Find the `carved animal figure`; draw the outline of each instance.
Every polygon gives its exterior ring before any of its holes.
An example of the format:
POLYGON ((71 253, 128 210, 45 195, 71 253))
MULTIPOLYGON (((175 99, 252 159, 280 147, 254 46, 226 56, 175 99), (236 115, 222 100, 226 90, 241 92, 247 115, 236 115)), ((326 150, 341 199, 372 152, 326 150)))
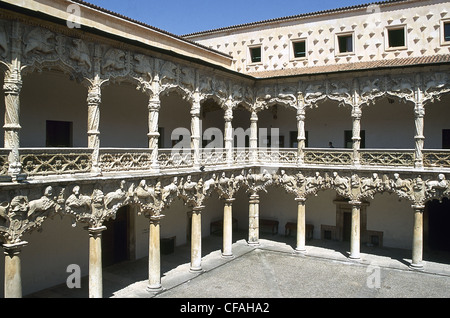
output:
POLYGON ((46 54, 52 53, 55 49, 55 45, 50 41, 55 38, 55 35, 51 32, 47 30, 39 28, 36 28, 29 33, 26 38, 26 46, 24 51, 24 55, 27 56, 30 52, 37 51, 46 54))
POLYGON ((73 41, 74 47, 71 48, 70 51, 69 57, 73 60, 79 63, 77 64, 81 66, 83 65, 87 66, 89 71, 90 71, 92 67, 92 63, 91 63, 89 50, 87 46, 82 40, 78 39, 74 39, 73 41))
POLYGON ((124 69, 125 67, 125 52, 122 51, 117 49, 112 49, 108 50, 104 57, 104 62, 102 68, 102 72, 104 73, 110 71, 119 71, 124 69))

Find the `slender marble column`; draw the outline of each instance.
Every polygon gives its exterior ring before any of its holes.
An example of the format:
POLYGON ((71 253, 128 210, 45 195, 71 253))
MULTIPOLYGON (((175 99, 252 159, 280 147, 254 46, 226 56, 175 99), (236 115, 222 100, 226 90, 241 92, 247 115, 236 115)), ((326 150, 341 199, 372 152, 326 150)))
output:
POLYGON ((304 198, 296 198, 295 200, 296 200, 298 205, 297 218, 297 243, 296 252, 298 252, 302 253, 306 252, 306 242, 305 238, 306 236, 305 205, 306 199, 304 198))
POLYGON ((190 271, 195 273, 202 270, 201 263, 201 243, 202 239, 201 222, 201 214, 204 208, 202 205, 201 207, 197 207, 193 209, 192 214, 192 218, 191 241, 191 260, 190 271))
POLYGON ((411 268, 418 269, 423 269, 423 218, 424 206, 420 205, 415 205, 412 207, 414 210, 414 223, 413 238, 412 255, 412 259, 411 268))
POLYGON ((352 259, 360 259, 360 216, 361 202, 357 201, 350 201, 349 203, 350 203, 352 207, 352 211, 351 234, 351 241, 350 256, 348 256, 352 259))
POLYGON ((304 163, 304 151, 306 139, 305 130, 305 117, 306 113, 304 107, 303 103, 301 106, 300 104, 297 113, 297 118, 298 136, 297 141, 298 139, 298 157, 297 161, 299 165, 304 163))
POLYGON ((248 244, 250 245, 257 246, 260 244, 259 239, 259 195, 253 193, 250 197, 249 204, 249 235, 248 244))
POLYGON ((191 148, 193 152, 193 163, 196 168, 200 167, 200 143, 201 139, 200 116, 200 110, 201 106, 199 101, 194 101, 191 111, 191 148))
POLYGON ((100 120, 101 91, 100 79, 96 77, 93 82, 90 88, 89 88, 87 101, 88 109, 88 147, 93 150, 92 161, 92 170, 95 172, 100 172, 99 163, 100 134, 99 128, 100 120))
POLYGON ((25 242, 21 242, 16 244, 5 244, 3 245, 5 257, 5 269, 4 294, 5 298, 22 298, 22 290, 21 267, 21 261, 19 256, 22 247, 24 247, 29 243, 25 242))
POLYGON ((362 115, 361 108, 358 106, 353 106, 352 114, 353 126, 352 141, 353 139, 353 163, 355 166, 360 165, 360 149, 361 139, 360 135, 361 127, 360 128, 362 115))
POLYGON ((232 205, 235 199, 227 199, 225 202, 224 206, 223 229, 223 247, 222 256, 225 257, 233 257, 232 248, 232 205))
POLYGON ((251 115, 250 122, 251 120, 250 127, 250 161, 254 163, 256 163, 258 159, 257 153, 258 145, 258 116, 257 114, 254 110, 251 115))
POLYGON ((149 280, 147 288, 147 291, 153 292, 162 289, 161 280, 161 265, 160 242, 160 221, 165 216, 161 215, 156 216, 151 216, 149 224, 149 280))
POLYGON ((423 157, 424 139, 425 141, 424 132, 424 123, 425 109, 423 106, 422 102, 417 102, 415 108, 415 168, 423 168, 423 157))
POLYGON ((20 94, 22 86, 22 81, 16 76, 6 75, 5 78, 3 87, 5 96, 5 122, 3 127, 4 129, 4 144, 5 148, 10 150, 8 161, 9 163, 9 173, 13 178, 21 173, 22 169, 20 161, 19 151, 20 143, 20 139, 19 135, 21 128, 19 121, 20 115, 20 94))
POLYGON ((224 120, 225 120, 224 135, 224 143, 226 154, 227 162, 228 166, 233 164, 233 129, 232 125, 233 115, 233 111, 230 107, 225 111, 225 115, 224 120))
POLYGON ((155 171, 159 171, 158 155, 159 149, 158 140, 160 136, 159 131, 159 123, 158 125, 159 117, 159 112, 161 104, 160 100, 159 95, 154 95, 150 100, 148 105, 149 115, 148 123, 149 127, 148 139, 149 141, 149 148, 152 152, 152 169, 155 171))
POLYGON ((89 298, 103 298, 103 289, 102 266, 102 245, 101 240, 102 232, 107 228, 104 226, 96 228, 89 228, 89 293, 89 298))

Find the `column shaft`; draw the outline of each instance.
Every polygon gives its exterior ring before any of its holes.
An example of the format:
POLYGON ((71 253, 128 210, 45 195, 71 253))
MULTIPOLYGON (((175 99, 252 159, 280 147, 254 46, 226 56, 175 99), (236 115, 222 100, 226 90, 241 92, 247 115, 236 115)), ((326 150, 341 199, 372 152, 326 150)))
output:
POLYGON ((225 122, 224 133, 224 144, 226 153, 227 163, 230 166, 233 162, 233 129, 232 124, 233 114, 233 110, 228 108, 225 112, 225 116, 224 118, 225 122))
POLYGON ((422 269, 423 267, 423 218, 424 206, 413 206, 414 212, 414 225, 413 236, 412 257, 412 261, 411 268, 422 269))
POLYGON ((96 78, 93 83, 91 87, 89 88, 87 101, 88 107, 88 129, 87 133, 88 137, 88 147, 93 150, 92 159, 92 169, 95 173, 100 171, 99 164, 100 135, 99 127, 100 123, 100 116, 101 94, 101 86, 99 82, 99 78, 96 78))
POLYGON ((415 168, 423 168, 423 150, 425 137, 424 136, 424 122, 425 110, 421 102, 417 102, 415 108, 415 163, 415 168))
POLYGON ((202 238, 201 223, 201 213, 204 207, 196 207, 192 212, 192 218, 191 241, 191 259, 190 272, 198 272, 202 270, 201 263, 201 242, 202 238))
POLYGON ((200 103, 195 101, 193 107, 192 105, 191 116, 191 149, 193 152, 193 159, 194 167, 199 167, 201 162, 200 157, 200 142, 201 138, 200 117, 200 103))
POLYGON ((251 245, 255 245, 255 246, 260 244, 259 239, 259 195, 254 194, 250 196, 249 205, 249 233, 248 244, 251 245))
POLYGON ((298 164, 303 164, 304 162, 304 150, 306 141, 305 126, 305 110, 303 105, 299 105, 298 111, 297 114, 297 119, 298 137, 297 139, 298 143, 297 156, 298 156, 297 160, 298 164))
POLYGON ((148 108, 149 110, 149 116, 148 120, 149 130, 148 136, 149 144, 149 148, 152 152, 152 167, 155 171, 159 169, 158 156, 159 148, 158 141, 160 136, 159 131, 159 120, 160 100, 158 95, 157 95, 150 99, 148 108))
POLYGON ((352 206, 352 214, 351 233, 351 237, 350 256, 349 257, 353 259, 360 259, 360 213, 361 203, 359 202, 351 201, 350 203, 352 206))
POLYGON ((231 257, 233 256, 232 249, 232 206, 234 199, 227 199, 224 205, 223 229, 223 247, 222 256, 225 257, 231 257))
POLYGON ((103 289, 102 266, 102 245, 101 240, 102 232, 107 228, 104 226, 97 228, 89 228, 89 298, 103 298, 103 289))
POLYGON ((353 109, 352 113, 353 127, 352 131, 353 151, 353 164, 355 165, 359 165, 360 163, 360 155, 359 150, 360 152, 361 136, 360 137, 361 133, 360 134, 361 128, 360 128, 362 112, 359 106, 354 106, 353 109))
POLYGON ((306 199, 302 198, 296 198, 297 204, 298 204, 297 219, 297 244, 296 251, 299 252, 305 252, 306 250, 306 236, 305 205, 306 199))
POLYGON ((155 216, 150 218, 149 227, 149 280, 147 290, 149 291, 153 291, 161 289, 161 271, 160 236, 160 221, 163 216, 155 216))
POLYGON ((250 120, 251 121, 250 126, 250 161, 253 162, 257 162, 258 158, 257 154, 258 146, 258 116, 256 112, 252 112, 250 120))
POLYGON ((19 255, 21 251, 21 248, 27 245, 27 242, 23 242, 16 244, 5 244, 3 245, 5 256, 5 269, 4 294, 5 298, 22 298, 22 290, 21 267, 21 261, 19 255))

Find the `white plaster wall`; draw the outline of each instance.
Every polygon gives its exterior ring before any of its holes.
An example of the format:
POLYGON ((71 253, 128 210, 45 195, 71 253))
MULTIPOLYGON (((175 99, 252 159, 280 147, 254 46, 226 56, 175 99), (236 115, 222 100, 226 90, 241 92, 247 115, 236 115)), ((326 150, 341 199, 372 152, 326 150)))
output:
MULTIPOLYGON (((44 222, 42 232, 33 232, 24 236, 23 240, 29 242, 28 246, 24 247, 20 255, 22 268, 22 282, 23 294, 26 295, 55 285, 64 284, 71 273, 67 273, 67 267, 72 264, 80 265, 82 277, 87 276, 89 272, 89 238, 88 231, 84 229, 82 225, 73 228, 69 217, 60 218, 59 216, 55 216, 53 220, 49 219, 44 222)), ((0 257, 0 271, 4 274, 4 257, 0 257)), ((4 287, 4 275, 0 275, 0 285, 4 287)), ((4 291, 2 287, 0 290, 0 297, 4 296, 4 291)))
POLYGON ((412 248, 412 243, 414 219, 413 209, 411 207, 411 202, 404 200, 399 200, 398 196, 387 194, 377 194, 372 201, 370 199, 370 204, 367 208, 367 230, 382 231, 383 233, 383 244, 387 247, 410 249, 412 248))
POLYGON ((136 259, 140 259, 149 255, 149 219, 142 215, 138 215, 136 212, 134 226, 135 230, 135 255, 136 259))
POLYGON ((441 45, 440 24, 442 19, 449 19, 448 2, 440 0, 420 1, 381 6, 379 9, 372 10, 365 8, 345 12, 317 15, 290 20, 277 21, 260 25, 251 25, 234 29, 189 36, 190 39, 233 56, 234 69, 243 72, 254 72, 286 69, 291 68, 321 66, 399 58, 427 56, 437 54, 448 54, 449 49, 448 45, 441 45), (384 36, 387 27, 406 25, 406 38, 407 48, 393 50, 386 47, 384 36), (354 33, 354 52, 350 54, 340 54, 336 49, 336 35, 342 33, 354 33), (299 59, 294 59, 291 50, 291 42, 298 39, 306 39, 307 58, 299 59), (249 55, 249 47, 258 45, 262 46, 262 62, 252 64, 249 55))
POLYGON ((314 225, 314 230, 313 239, 321 239, 321 225, 336 226, 336 206, 333 202, 336 198, 336 192, 332 190, 327 190, 322 192, 319 192, 317 196, 309 197, 306 202, 306 223, 314 225))
POLYGON ((74 147, 87 147, 87 89, 80 84, 69 80, 68 76, 60 73, 50 72, 44 72, 42 73, 34 73, 24 76, 23 81, 23 86, 20 97, 20 123, 22 127, 20 134, 20 143, 21 147, 45 147, 46 139, 46 120, 66 121, 73 122, 73 143, 74 147))

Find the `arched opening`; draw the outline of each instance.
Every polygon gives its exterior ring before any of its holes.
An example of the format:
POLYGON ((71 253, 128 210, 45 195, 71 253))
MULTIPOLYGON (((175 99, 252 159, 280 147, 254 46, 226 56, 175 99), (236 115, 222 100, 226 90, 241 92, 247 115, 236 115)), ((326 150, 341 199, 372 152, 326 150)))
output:
POLYGON ((391 97, 386 97, 376 101, 375 104, 368 107, 363 107, 362 111, 361 126, 361 130, 365 132, 365 144, 366 148, 385 149, 415 149, 415 143, 414 139, 415 133, 414 107, 412 103, 405 103, 391 97))
POLYGON ((258 129, 259 137, 258 135, 259 147, 265 148, 269 148, 273 147, 278 148, 295 148, 297 141, 298 135, 296 117, 296 111, 287 107, 287 106, 276 104, 258 113, 258 129))
POLYGON ((442 97, 440 101, 436 101, 425 106, 424 129, 424 134, 425 138, 424 147, 426 149, 450 149, 450 111, 448 110, 448 106, 450 103, 450 94, 447 94, 442 97))
POLYGON ((159 116, 159 130, 160 136, 159 147, 162 149, 169 149, 174 147, 185 148, 189 149, 191 141, 190 139, 191 133, 191 117, 190 113, 192 105, 177 92, 173 91, 166 94, 161 95, 161 106, 159 116))
POLYGON ((21 103, 20 108, 20 124, 22 128, 20 132, 20 145, 22 148, 33 147, 87 147, 87 89, 82 85, 71 79, 61 71, 55 70, 46 71, 39 73, 34 72, 24 76, 23 81, 23 87, 20 96, 21 103))
POLYGON ((206 148, 210 149, 214 148, 217 149, 224 148, 224 111, 214 99, 210 98, 201 103, 201 114, 200 112, 201 130, 202 128, 201 134, 202 138, 201 139, 200 147, 204 149, 206 148))
POLYGON ((104 226, 107 228, 102 234, 102 265, 106 267, 125 261, 135 259, 135 240, 134 219, 135 215, 131 212, 132 208, 129 206, 125 206, 118 209, 115 219, 104 222, 104 226))
POLYGON ((308 108, 306 111, 305 125, 306 147, 311 148, 328 148, 330 141, 335 148, 352 148, 352 134, 351 134, 353 127, 350 107, 339 107, 336 102, 327 100, 322 103, 315 108, 308 108))
POLYGON ((233 111, 233 117, 232 124, 233 130, 234 148, 249 148, 250 144, 250 120, 251 112, 240 103, 233 111))
POLYGON ((135 85, 127 82, 122 82, 119 84, 112 83, 102 88, 102 102, 100 108, 100 147, 127 148, 148 148, 148 103, 149 97, 145 94, 137 91, 135 85))

